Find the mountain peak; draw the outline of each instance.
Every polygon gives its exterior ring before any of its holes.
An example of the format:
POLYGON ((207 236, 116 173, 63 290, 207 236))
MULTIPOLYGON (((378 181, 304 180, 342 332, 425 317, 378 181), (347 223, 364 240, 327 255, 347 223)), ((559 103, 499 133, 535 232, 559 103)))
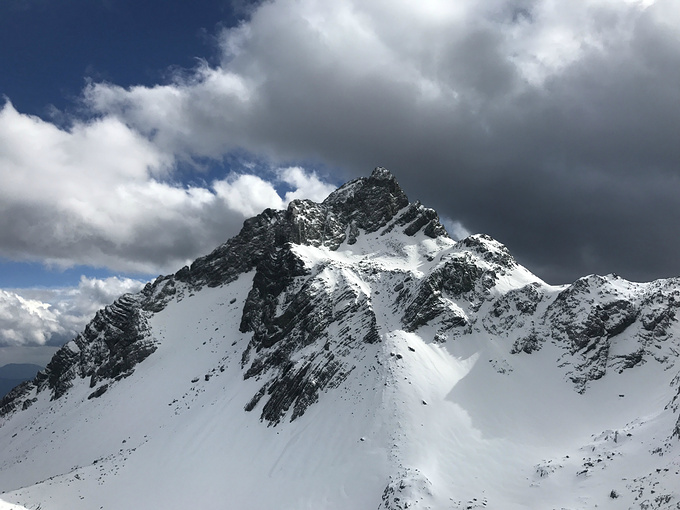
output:
POLYGON ((370 177, 376 179, 387 180, 391 180, 396 182, 396 178, 387 168, 383 167, 376 167, 372 172, 370 177))
POLYGON ((364 177, 350 181, 328 196, 322 204, 330 209, 337 215, 347 218, 350 222, 354 222, 357 228, 372 232, 385 225, 400 210, 409 204, 408 198, 399 185, 395 177, 386 168, 378 167, 372 173, 370 177, 364 177))

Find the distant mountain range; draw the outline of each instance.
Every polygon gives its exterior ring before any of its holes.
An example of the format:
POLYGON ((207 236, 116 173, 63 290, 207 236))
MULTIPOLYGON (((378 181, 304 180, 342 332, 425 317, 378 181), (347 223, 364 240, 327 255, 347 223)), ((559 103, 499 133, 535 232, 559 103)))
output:
POLYGON ((10 390, 24 381, 31 380, 36 376, 38 372, 44 368, 38 365, 30 364, 8 364, 0 367, 0 398, 4 397, 10 390))
POLYGON ((58 351, 45 369, 0 400, 0 496, 0 508, 111 510, 137 508, 386 510, 423 509, 680 509, 680 322, 680 279, 633 283, 613 275, 582 277, 571 285, 549 286, 517 262, 505 246, 485 234, 451 240, 434 210, 409 200, 391 173, 379 167, 370 176, 349 182, 320 203, 296 199, 284 211, 267 210, 245 222, 241 232, 208 255, 99 311, 84 331, 58 351))

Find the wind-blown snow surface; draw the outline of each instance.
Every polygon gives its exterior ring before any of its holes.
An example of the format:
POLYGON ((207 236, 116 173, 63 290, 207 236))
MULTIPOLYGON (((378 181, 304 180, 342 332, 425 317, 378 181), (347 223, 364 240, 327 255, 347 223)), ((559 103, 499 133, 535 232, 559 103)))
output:
MULTIPOLYGON (((276 424, 261 418, 262 401, 250 412, 244 411, 267 378, 267 373, 244 379, 243 354, 254 334, 240 332, 243 307, 253 284, 254 270, 227 284, 194 292, 182 285, 164 309, 149 316, 150 335, 158 349, 136 366, 134 374, 111 383, 106 392, 94 399, 87 379, 76 378, 73 387, 56 401, 45 391, 30 396, 38 399, 29 408, 9 415, 0 428, 0 507, 51 510, 156 508, 311 509, 493 509, 680 508, 680 454, 677 437, 672 437, 676 421, 678 325, 671 320, 655 356, 644 355, 642 361, 618 372, 616 363, 636 351, 642 326, 628 320, 622 333, 613 330, 605 361, 565 348, 558 321, 576 326, 593 313, 592 299, 604 292, 628 299, 644 312, 643 300, 667 283, 633 284, 614 277, 588 277, 569 287, 550 287, 512 260, 500 244, 482 235, 457 243, 444 236, 434 237, 386 229, 331 250, 322 246, 292 245, 291 250, 303 262, 308 274, 297 278, 296 289, 307 283, 330 298, 336 316, 358 302, 367 303, 375 314, 379 340, 342 350, 333 339, 362 332, 362 324, 350 316, 342 328, 292 354, 302 364, 311 354, 330 349, 349 369, 346 378, 324 388, 317 400, 291 422, 291 410, 276 424), (477 276, 466 291, 436 290, 433 294, 444 311, 437 317, 414 316, 413 305, 428 278, 461 257, 494 280, 477 276), (579 304, 568 317, 559 307, 574 298, 579 304)), ((604 326, 618 313, 609 311, 604 326)))

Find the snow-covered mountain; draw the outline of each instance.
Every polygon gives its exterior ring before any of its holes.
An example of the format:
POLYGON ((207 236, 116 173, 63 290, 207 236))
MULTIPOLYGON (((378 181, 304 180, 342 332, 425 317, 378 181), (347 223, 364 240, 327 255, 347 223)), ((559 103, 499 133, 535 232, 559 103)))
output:
POLYGON ((79 336, 64 346, 34 381, 22 384, 0 401, 0 492, 0 507, 51 510, 156 508, 171 509, 503 509, 680 509, 680 326, 675 315, 680 304, 680 279, 633 284, 614 275, 585 277, 568 286, 549 286, 515 261, 504 245, 482 234, 456 242, 447 235, 434 210, 409 201, 389 171, 377 168, 372 175, 344 185, 320 204, 298 199, 284 211, 267 210, 246 222, 240 234, 172 276, 158 278, 138 294, 125 296, 101 311, 79 336))

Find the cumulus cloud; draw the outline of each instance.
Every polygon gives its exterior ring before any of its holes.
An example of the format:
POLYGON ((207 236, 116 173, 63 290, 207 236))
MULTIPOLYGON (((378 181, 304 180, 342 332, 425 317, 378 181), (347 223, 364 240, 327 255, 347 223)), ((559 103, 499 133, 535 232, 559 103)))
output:
POLYGON ((290 191, 286 192, 283 202, 288 203, 293 200, 298 199, 309 199, 318 202, 322 202, 335 188, 335 186, 322 181, 315 173, 306 172, 303 168, 298 166, 294 167, 281 168, 276 172, 280 180, 293 189, 290 191))
POLYGON ((219 162, 226 153, 252 153, 284 167, 298 161, 317 161, 329 168, 342 168, 346 177, 364 175, 377 164, 393 169, 410 196, 434 207, 463 230, 485 231, 507 244, 521 261, 550 281, 569 281, 585 273, 616 271, 627 277, 641 279, 679 274, 674 219, 680 214, 677 133, 680 128, 680 21, 675 0, 584 0, 577 3, 558 0, 421 1, 391 0, 274 0, 255 7, 247 21, 220 34, 220 63, 212 66, 206 62, 162 85, 125 87, 110 83, 89 83, 83 94, 83 106, 96 120, 78 122, 68 131, 20 114, 7 103, 0 117, 0 172, 14 173, 1 197, 7 213, 0 221, 2 255, 19 257, 26 253, 62 264, 77 262, 140 270, 171 266, 208 250, 234 232, 242 218, 306 193, 324 195, 327 184, 294 167, 270 174, 239 172, 199 188, 172 184, 177 165, 205 157, 219 162))
POLYGON ((122 294, 141 290, 144 282, 127 278, 112 277, 104 279, 81 277, 79 285, 73 288, 0 290, 0 348, 9 347, 37 347, 47 345, 58 346, 76 336, 92 318, 97 310, 111 303, 122 294))
POLYGON ((271 169, 268 181, 259 176, 233 173, 202 186, 186 186, 173 180, 176 155, 163 150, 112 115, 89 121, 76 121, 70 129, 61 129, 39 118, 18 113, 8 101, 0 111, 0 175, 3 185, 0 189, 0 255, 13 260, 38 260, 58 266, 80 264, 109 267, 115 270, 152 273, 173 271, 200 255, 208 252, 236 233, 244 218, 257 214, 267 207, 282 208, 290 198, 301 196, 321 196, 330 190, 314 173, 299 168, 271 169), (281 184, 293 188, 283 198, 275 188, 281 184))
POLYGON ((222 200, 227 208, 245 217, 250 217, 260 213, 266 208, 283 209, 291 201, 296 199, 305 198, 322 202, 336 187, 320 180, 315 173, 309 173, 300 167, 279 168, 276 172, 277 181, 292 188, 281 197, 278 191, 273 187, 272 183, 258 176, 249 174, 234 175, 230 178, 214 182, 213 187, 217 198, 222 200))
POLYGON ((13 345, 32 344, 43 345, 55 334, 62 333, 63 329, 57 319, 57 315, 49 309, 49 305, 38 300, 26 299, 14 293, 0 290, 0 345, 13 345))
POLYGON ((105 83, 92 84, 86 91, 86 103, 97 112, 125 120, 166 150, 174 147, 181 158, 193 153, 211 157, 241 148, 281 160, 316 158, 357 175, 378 164, 393 168, 408 191, 470 228, 487 232, 510 244, 519 257, 550 280, 566 281, 586 272, 617 271, 636 279, 680 273, 680 266, 663 252, 675 226, 665 218, 679 214, 677 170, 680 162, 676 137, 680 121, 680 43, 677 5, 671 0, 586 0, 577 4, 555 0, 493 0, 488 2, 427 0, 421 2, 278 0, 262 4, 245 24, 221 33, 222 60, 220 66, 201 65, 192 76, 164 86, 123 88, 105 83), (631 244, 629 232, 636 231, 636 241, 631 244))

